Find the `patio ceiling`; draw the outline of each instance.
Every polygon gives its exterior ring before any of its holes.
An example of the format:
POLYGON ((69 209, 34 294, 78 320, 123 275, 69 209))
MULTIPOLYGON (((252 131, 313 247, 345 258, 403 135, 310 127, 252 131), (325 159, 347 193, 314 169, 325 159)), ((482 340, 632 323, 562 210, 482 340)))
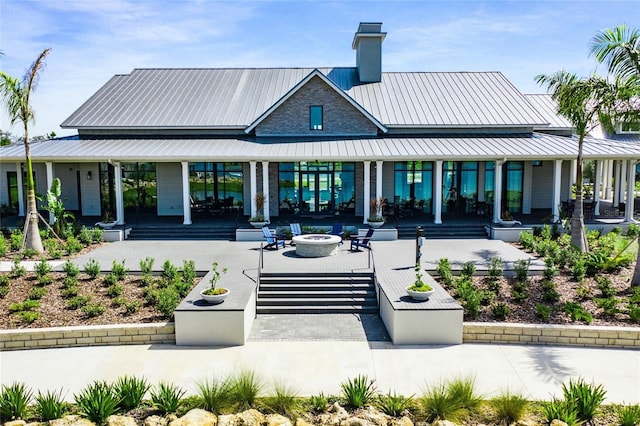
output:
MULTIPOLYGON (((445 137, 405 137, 330 139, 242 139, 230 138, 190 139, 176 138, 57 140, 33 143, 31 147, 33 161, 72 162, 95 161, 154 161, 159 162, 215 160, 220 161, 307 161, 311 159, 322 161, 346 161, 381 160, 385 161, 430 160, 492 160, 506 158, 511 160, 544 159, 574 159, 577 154, 577 139, 536 133, 531 135, 495 137, 483 136, 445 137)), ((587 138, 584 143, 584 159, 640 159, 640 144, 619 142, 612 140, 587 138)), ((21 144, 0 148, 0 162, 15 162, 24 160, 24 148, 21 144)))

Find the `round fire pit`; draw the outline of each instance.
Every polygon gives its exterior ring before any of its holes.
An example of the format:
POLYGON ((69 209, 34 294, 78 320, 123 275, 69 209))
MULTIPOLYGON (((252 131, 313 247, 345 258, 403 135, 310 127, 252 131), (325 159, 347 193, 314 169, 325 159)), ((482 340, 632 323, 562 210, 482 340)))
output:
POLYGON ((329 256, 337 252, 338 245, 342 239, 338 236, 322 234, 308 234, 299 236, 293 237, 293 241, 296 246, 296 255, 303 257, 322 257, 329 256))

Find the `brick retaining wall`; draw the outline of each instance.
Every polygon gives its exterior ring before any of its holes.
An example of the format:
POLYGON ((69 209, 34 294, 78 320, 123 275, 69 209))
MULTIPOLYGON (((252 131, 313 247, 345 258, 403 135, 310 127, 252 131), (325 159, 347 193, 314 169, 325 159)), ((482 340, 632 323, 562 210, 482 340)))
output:
POLYGON ((175 344, 175 327, 173 323, 158 323, 154 324, 137 324, 63 327, 31 329, 5 330, 0 330, 0 351, 47 348, 136 344, 175 344))
MULTIPOLYGON (((463 343, 531 344, 538 345, 554 345, 635 349, 640 349, 640 327, 613 327, 517 324, 503 323, 468 323, 463 325, 463 343)), ((94 346, 136 344, 175 344, 175 323, 161 323, 159 324, 135 324, 104 326, 83 326, 52 328, 9 330, 0 330, 0 351, 63 347, 94 346)))

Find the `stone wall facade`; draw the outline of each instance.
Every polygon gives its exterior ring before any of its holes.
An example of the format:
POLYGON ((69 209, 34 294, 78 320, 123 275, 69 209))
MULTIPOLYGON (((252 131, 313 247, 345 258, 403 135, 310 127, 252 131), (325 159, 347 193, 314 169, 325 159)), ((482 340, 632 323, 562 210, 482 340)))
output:
POLYGON ((318 77, 314 77, 302 87, 260 123, 255 129, 256 136, 280 136, 305 135, 321 137, 326 136, 356 136, 368 135, 375 136, 377 132, 377 126, 326 83, 318 77), (309 106, 323 105, 323 130, 310 130, 309 106))
MULTIPOLYGON (((549 345, 629 349, 640 350, 640 327, 615 327, 519 324, 501 323, 476 323, 468 322, 463 324, 463 343, 482 343, 536 345, 549 345)), ((4 330, 0 331, 0 351, 70 347, 140 344, 175 344, 175 327, 173 323, 162 323, 160 324, 136 324, 105 326, 84 326, 38 329, 4 330)))

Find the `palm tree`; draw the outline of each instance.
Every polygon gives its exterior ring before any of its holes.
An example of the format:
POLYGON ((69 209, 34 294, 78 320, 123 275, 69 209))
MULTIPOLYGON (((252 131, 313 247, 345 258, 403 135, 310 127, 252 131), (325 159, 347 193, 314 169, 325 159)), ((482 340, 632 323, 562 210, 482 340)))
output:
POLYGON ((585 136, 597 123, 599 114, 608 113, 613 104, 616 92, 615 87, 599 77, 579 78, 574 74, 564 71, 560 71, 552 74, 535 76, 535 80, 538 84, 546 86, 552 97, 557 103, 558 113, 567 118, 575 127, 578 140, 578 149, 576 175, 576 200, 575 207, 571 221, 571 243, 584 253, 589 250, 584 224, 583 211, 583 144, 585 136))
POLYGON ((594 55, 598 61, 607 65, 609 73, 624 80, 633 79, 640 80, 640 30, 636 29, 628 28, 624 23, 612 29, 607 29, 596 34, 591 41, 590 50, 590 54, 594 55))
POLYGON ((35 90, 39 76, 39 72, 44 66, 44 59, 50 52, 51 48, 45 48, 24 75, 22 81, 10 76, 4 72, 0 70, 0 93, 7 108, 12 125, 19 121, 23 123, 25 152, 27 171, 27 223, 25 237, 26 247, 35 250, 38 254, 44 251, 38 228, 38 214, 36 204, 34 179, 31 159, 28 127, 29 123, 34 121, 35 116, 30 104, 31 93, 35 90))

